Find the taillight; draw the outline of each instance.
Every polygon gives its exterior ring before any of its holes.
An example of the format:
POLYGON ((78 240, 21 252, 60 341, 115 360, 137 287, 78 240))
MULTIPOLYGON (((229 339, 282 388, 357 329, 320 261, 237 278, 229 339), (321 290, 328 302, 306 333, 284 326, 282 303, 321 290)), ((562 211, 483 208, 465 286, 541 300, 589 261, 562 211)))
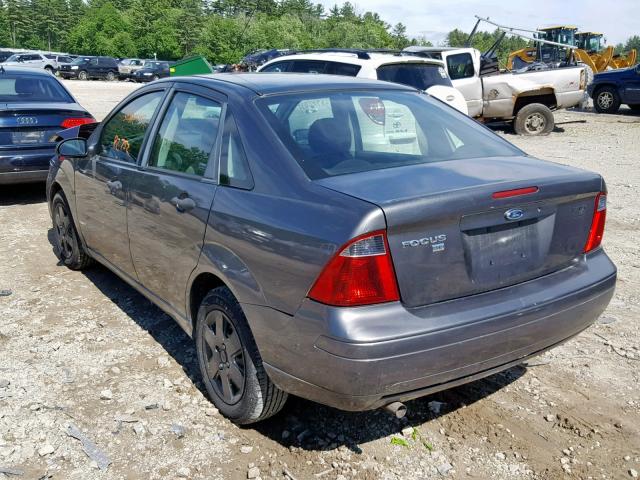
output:
POLYGON ((319 276, 309 293, 309 298, 325 304, 336 306, 360 306, 395 301, 399 300, 399 294, 394 270, 385 231, 377 231, 355 238, 344 246, 328 263, 319 276))
POLYGON ((65 129, 74 127, 86 124, 94 123, 97 121, 92 117, 70 117, 72 118, 67 118, 62 121, 60 126, 65 129))
POLYGON ((607 197, 606 193, 602 192, 596 196, 594 213, 588 238, 583 251, 586 253, 591 251, 600 246, 603 238, 606 216, 606 203, 607 197))
POLYGON ((362 109, 373 122, 379 125, 385 125, 385 107, 384 103, 375 97, 363 97, 365 98, 360 98, 359 102, 362 109))

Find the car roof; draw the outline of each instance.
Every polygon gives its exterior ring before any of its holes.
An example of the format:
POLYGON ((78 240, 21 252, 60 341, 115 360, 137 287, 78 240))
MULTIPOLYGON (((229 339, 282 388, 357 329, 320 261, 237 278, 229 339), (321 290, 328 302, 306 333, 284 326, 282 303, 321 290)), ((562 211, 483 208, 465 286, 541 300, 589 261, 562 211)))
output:
POLYGON ((302 53, 279 56, 265 63, 262 67, 281 61, 298 60, 307 60, 332 61, 362 66, 371 64, 376 68, 381 65, 393 63, 405 63, 416 62, 432 64, 443 65, 442 61, 435 59, 431 59, 422 57, 379 52, 367 52, 368 58, 360 58, 356 52, 342 52, 338 51, 332 52, 322 52, 302 53))
POLYGON ((239 92, 248 89, 259 95, 264 95, 310 91, 343 90, 374 89, 416 91, 416 89, 408 86, 381 81, 362 78, 334 75, 297 73, 220 73, 182 77, 171 77, 163 81, 187 81, 205 86, 215 86, 222 91, 228 90, 239 92))
MULTIPOLYGON (((52 77, 51 73, 44 69, 36 67, 24 66, 16 66, 10 65, 0 64, 5 73, 12 74, 20 74, 29 73, 30 75, 52 77)), ((0 70, 0 77, 1 79, 3 74, 0 70)))

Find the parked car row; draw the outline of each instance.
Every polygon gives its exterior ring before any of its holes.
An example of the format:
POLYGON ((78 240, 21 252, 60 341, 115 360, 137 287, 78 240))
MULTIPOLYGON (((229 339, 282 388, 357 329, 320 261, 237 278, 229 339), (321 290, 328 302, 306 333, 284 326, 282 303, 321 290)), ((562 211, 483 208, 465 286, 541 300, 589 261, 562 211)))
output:
POLYGON ((14 52, 3 50, 0 54, 0 63, 5 66, 19 66, 43 69, 50 73, 69 79, 78 79, 82 80, 99 79, 111 81, 118 79, 146 82, 169 76, 169 68, 170 62, 147 59, 128 58, 119 60, 109 56, 83 56, 36 52, 14 52), (141 74, 136 73, 143 70, 141 74))

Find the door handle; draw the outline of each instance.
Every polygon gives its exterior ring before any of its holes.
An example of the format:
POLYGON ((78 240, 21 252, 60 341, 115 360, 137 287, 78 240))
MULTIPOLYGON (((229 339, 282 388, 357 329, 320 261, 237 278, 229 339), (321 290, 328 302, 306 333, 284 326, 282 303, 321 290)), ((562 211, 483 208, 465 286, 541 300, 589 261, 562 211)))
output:
POLYGON ((196 202, 192 199, 187 196, 183 198, 175 197, 172 198, 171 202, 175 207, 178 212, 183 213, 191 210, 196 207, 196 202))

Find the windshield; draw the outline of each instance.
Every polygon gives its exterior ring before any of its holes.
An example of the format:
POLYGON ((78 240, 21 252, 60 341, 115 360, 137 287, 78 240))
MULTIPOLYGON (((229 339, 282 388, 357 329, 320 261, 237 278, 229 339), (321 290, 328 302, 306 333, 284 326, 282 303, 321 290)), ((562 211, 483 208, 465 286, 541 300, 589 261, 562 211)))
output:
POLYGON ((74 103, 73 99, 59 82, 51 76, 45 75, 27 75, 21 74, 17 76, 6 73, 0 77, 0 103, 13 103, 46 102, 74 103))
POLYGON ((256 101, 260 109, 281 140, 311 179, 416 164, 474 158, 524 155, 521 151, 466 116, 421 93, 376 90, 355 92, 330 92, 310 94, 296 94, 268 97, 256 101))
POLYGON ((377 68, 378 79, 382 80, 411 86, 420 90, 425 90, 434 85, 453 86, 443 67, 435 64, 415 63, 401 63, 399 64, 393 64, 383 65, 377 68))
POLYGON ((92 59, 88 58, 76 58, 72 63, 72 65, 78 65, 87 63, 92 59))
POLYGON ((16 54, 12 54, 6 61, 7 62, 17 62, 21 56, 21 55, 16 54))

